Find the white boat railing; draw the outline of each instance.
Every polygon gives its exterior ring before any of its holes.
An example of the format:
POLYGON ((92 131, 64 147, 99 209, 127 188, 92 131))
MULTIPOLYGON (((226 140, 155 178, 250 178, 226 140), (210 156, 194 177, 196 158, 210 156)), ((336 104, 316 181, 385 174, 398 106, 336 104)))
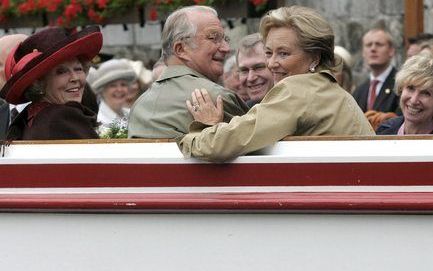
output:
POLYGON ((429 213, 433 210, 433 138, 428 136, 388 137, 383 141, 375 137, 289 138, 252 154, 240 157, 225 163, 211 163, 183 157, 175 142, 140 140, 104 140, 29 142, 14 142, 5 148, 4 156, 0 158, 0 209, 44 211, 72 210, 84 212, 93 211, 133 212, 208 211, 254 212, 258 211, 295 212, 313 211, 324 212, 410 212, 429 213))

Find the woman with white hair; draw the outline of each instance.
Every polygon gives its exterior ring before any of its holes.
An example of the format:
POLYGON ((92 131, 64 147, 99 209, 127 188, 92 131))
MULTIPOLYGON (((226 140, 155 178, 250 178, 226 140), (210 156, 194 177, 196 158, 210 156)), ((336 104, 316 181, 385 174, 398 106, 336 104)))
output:
POLYGON ((396 135, 419 134, 433 134, 433 55, 429 53, 421 53, 409 58, 404 64, 396 76, 396 91, 400 98, 400 105, 403 115, 389 120, 385 122, 377 129, 376 133, 382 135, 396 135))
POLYGON ((100 134, 113 125, 113 124, 127 122, 129 111, 126 107, 127 105, 127 96, 130 85, 136 78, 136 74, 127 59, 112 59, 101 64, 99 68, 92 74, 91 86, 98 96, 100 100, 99 109, 97 120, 101 125, 99 130, 100 134))
POLYGON ((131 66, 136 74, 136 79, 132 82, 128 92, 127 99, 127 108, 131 108, 134 103, 138 98, 138 97, 146 91, 152 82, 152 72, 145 67, 142 61, 136 61, 128 60, 131 66))
POLYGON ((353 60, 351 54, 343 47, 339 46, 335 46, 334 48, 334 52, 335 56, 337 56, 341 58, 342 62, 340 66, 341 70, 336 71, 335 74, 336 79, 340 86, 344 89, 350 93, 352 93, 354 86, 353 82, 352 73, 353 60))

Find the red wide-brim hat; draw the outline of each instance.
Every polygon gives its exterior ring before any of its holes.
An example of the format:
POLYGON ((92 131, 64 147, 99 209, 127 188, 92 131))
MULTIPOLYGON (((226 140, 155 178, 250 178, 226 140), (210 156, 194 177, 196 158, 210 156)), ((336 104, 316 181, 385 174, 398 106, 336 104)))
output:
POLYGON ((102 35, 98 26, 90 26, 78 32, 74 32, 58 27, 50 27, 45 29, 30 36, 11 51, 6 60, 5 65, 5 73, 8 80, 0 92, 0 96, 8 102, 12 104, 21 104, 29 101, 24 97, 25 90, 38 79, 56 66, 75 57, 83 61, 89 61, 95 57, 99 52, 102 46, 103 40, 102 35))

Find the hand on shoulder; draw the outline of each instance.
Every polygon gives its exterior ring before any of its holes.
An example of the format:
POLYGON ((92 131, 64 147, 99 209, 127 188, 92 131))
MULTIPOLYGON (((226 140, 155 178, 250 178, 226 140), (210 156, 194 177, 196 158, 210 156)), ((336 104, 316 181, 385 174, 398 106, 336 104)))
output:
POLYGON ((189 111, 193 116, 194 120, 198 121, 207 125, 214 125, 218 123, 223 121, 224 112, 223 109, 223 101, 220 95, 217 98, 216 104, 213 102, 207 90, 203 88, 201 89, 196 89, 192 92, 191 97, 192 101, 188 100, 186 102, 187 107, 189 111))

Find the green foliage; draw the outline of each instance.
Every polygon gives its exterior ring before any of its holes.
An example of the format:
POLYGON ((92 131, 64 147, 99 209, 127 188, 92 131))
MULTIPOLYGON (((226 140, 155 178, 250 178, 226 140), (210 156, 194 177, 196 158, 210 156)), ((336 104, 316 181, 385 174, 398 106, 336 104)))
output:
POLYGON ((105 126, 100 127, 99 132, 100 138, 108 139, 121 138, 127 138, 128 133, 127 124, 127 118, 123 118, 121 119, 117 119, 110 124, 109 127, 103 127, 105 126))

